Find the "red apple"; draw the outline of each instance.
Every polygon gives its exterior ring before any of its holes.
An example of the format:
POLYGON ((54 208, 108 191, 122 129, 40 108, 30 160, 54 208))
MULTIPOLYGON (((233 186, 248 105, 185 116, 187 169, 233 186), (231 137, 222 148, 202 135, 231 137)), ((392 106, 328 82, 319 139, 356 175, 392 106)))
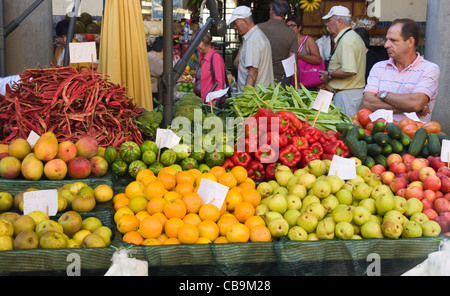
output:
POLYGON ((101 177, 105 175, 107 173, 108 169, 108 163, 104 157, 100 156, 95 156, 89 159, 89 160, 91 164, 91 174, 95 177, 101 177))
POLYGON ((428 166, 424 167, 419 170, 419 178, 422 182, 428 176, 436 176, 436 171, 432 168, 428 166))
POLYGON ((422 199, 421 200, 421 201, 423 205, 423 210, 428 209, 433 209, 433 202, 432 202, 429 200, 424 198, 422 199))
POLYGON ((450 193, 446 193, 443 197, 448 200, 450 201, 450 193))
POLYGON ((406 167, 406 171, 409 172, 411 171, 411 163, 409 162, 405 162, 407 163, 404 163, 406 167))
POLYGON ((392 182, 395 177, 395 174, 393 172, 389 171, 384 171, 380 176, 383 183, 383 184, 388 185, 392 182))
POLYGON ((402 155, 402 159, 404 163, 411 163, 416 157, 408 153, 406 153, 402 155))
POLYGON ((438 213, 433 209, 426 209, 422 211, 425 215, 426 214, 429 219, 432 220, 438 216, 438 213))
POLYGON ((408 183, 406 179, 401 177, 395 177, 389 185, 392 191, 395 192, 396 192, 401 189, 407 187, 408 183))
POLYGON ((395 194, 395 195, 403 197, 405 197, 406 188, 402 188, 398 190, 395 194))
POLYGON ((440 176, 439 178, 441 182, 441 186, 440 191, 441 192, 444 194, 445 194, 450 192, 450 178, 448 176, 444 175, 445 176, 440 176))
POLYGON ((409 177, 411 181, 420 181, 419 174, 420 170, 410 170, 409 173, 409 177))
POLYGON ((445 216, 450 222, 450 212, 446 212, 442 215, 445 216))
POLYGON ((372 173, 373 173, 377 174, 381 176, 382 173, 386 171, 385 167, 384 166, 380 164, 378 164, 374 165, 371 169, 372 173))
POLYGON ((442 166, 444 167, 440 167, 438 170, 438 172, 442 172, 443 173, 449 177, 450 177, 450 168, 446 166, 442 166))
POLYGON ((444 194, 440 191, 435 191, 436 197, 437 198, 445 197, 444 196, 444 194))
POLYGON ((388 167, 392 166, 390 165, 396 162, 400 162, 403 163, 403 160, 401 155, 396 153, 391 153, 388 157, 387 155, 386 163, 388 167))
POLYGON ((439 190, 441 186, 441 182, 440 178, 435 175, 428 175, 430 176, 426 176, 423 181, 424 189, 429 189, 434 191, 438 191, 439 190))
POLYGON ((408 199, 412 198, 416 198, 420 200, 423 199, 423 194, 424 196, 423 190, 421 187, 415 186, 407 186, 405 190, 405 198, 408 199))
POLYGON ((450 201, 444 198, 438 198, 434 201, 433 206, 437 213, 444 213, 450 211, 450 201))
POLYGON ((416 158, 411 161, 411 170, 419 170, 424 167, 427 167, 428 165, 428 163, 426 159, 424 158, 416 158))
POLYGON ((409 176, 407 172, 401 172, 396 174, 395 173, 395 177, 400 178, 404 178, 408 181, 407 182, 411 181, 409 180, 409 176))
POLYGON ((432 190, 427 189, 425 190, 424 191, 424 199, 427 199, 431 201, 432 202, 434 202, 435 201, 437 197, 436 198, 436 193, 432 190))
POLYGON ((444 233, 449 231, 450 229, 450 220, 449 220, 444 216, 438 216, 433 219, 435 221, 440 225, 441 229, 441 233, 444 233))
POLYGON ((408 186, 415 186, 419 187, 423 189, 423 182, 419 181, 414 181, 410 183, 409 182, 408 186))
POLYGON ((69 161, 68 166, 68 174, 70 178, 75 179, 83 179, 88 177, 91 173, 91 164, 90 162, 87 158, 79 156, 69 161))
POLYGON ((440 167, 442 167, 446 166, 446 163, 442 161, 441 160, 440 156, 432 156, 427 158, 429 161, 429 166, 430 166, 437 171, 438 171, 440 167))
POLYGON ((406 171, 406 165, 402 162, 394 162, 389 165, 389 170, 393 172, 394 174, 405 173, 406 171))

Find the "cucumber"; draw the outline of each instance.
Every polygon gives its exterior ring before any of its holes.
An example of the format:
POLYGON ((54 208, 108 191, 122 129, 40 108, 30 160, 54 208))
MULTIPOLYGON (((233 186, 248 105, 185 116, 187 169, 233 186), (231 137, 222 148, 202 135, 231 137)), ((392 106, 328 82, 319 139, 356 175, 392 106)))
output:
POLYGON ((441 144, 438 137, 436 133, 430 133, 428 136, 428 143, 427 141, 429 151, 429 155, 434 156, 439 156, 441 152, 441 144))
POLYGON ((386 157, 390 155, 391 153, 392 155, 393 150, 392 146, 389 144, 385 144, 387 145, 383 146, 383 149, 382 154, 386 156, 386 157))
POLYGON ((371 134, 367 135, 365 138, 365 141, 369 144, 374 143, 374 140, 373 135, 369 135, 371 134))
POLYGON ((382 153, 383 149, 382 146, 379 145, 375 143, 369 143, 368 145, 367 143, 368 151, 368 155, 374 157, 382 153))
POLYGON ((348 126, 352 125, 352 124, 344 122, 340 122, 342 123, 338 123, 336 126, 336 131, 340 132, 341 134, 348 126))
POLYGON ((408 153, 412 155, 417 157, 420 153, 426 142, 428 138, 428 131, 424 128, 419 128, 414 135, 408 147, 408 153))
POLYGON ((388 134, 390 138, 395 139, 400 139, 401 135, 402 135, 402 131, 400 127, 396 124, 392 122, 390 122, 386 124, 386 131, 388 134))
POLYGON ((365 138, 365 132, 361 127, 357 126, 356 126, 352 128, 351 128, 348 133, 347 136, 353 135, 356 139, 360 140, 365 138), (362 138, 362 134, 364 134, 363 136, 362 138))
POLYGON ((430 157, 429 146, 427 142, 423 147, 420 153, 419 152, 419 156, 423 158, 427 158, 429 155, 430 157))
POLYGON ((376 164, 375 159, 369 155, 366 158, 366 159, 363 164, 368 167, 371 168, 376 164))
POLYGON ((373 135, 374 139, 374 140, 378 145, 383 146, 387 145, 389 143, 389 139, 390 139, 388 135, 383 132, 379 132, 373 135))
POLYGON ((411 138, 406 134, 402 132, 402 134, 399 140, 401 144, 405 147, 409 146, 409 145, 411 142, 411 138))
POLYGON ((389 144, 392 148, 392 152, 395 153, 400 153, 404 148, 400 141, 399 140, 390 138, 389 143, 389 144))
POLYGON ((359 158, 363 163, 366 160, 367 156, 368 149, 367 144, 364 140, 360 140, 359 143, 361 151, 360 154, 361 154, 361 158, 359 158))
POLYGON ((385 123, 382 121, 380 120, 376 122, 375 123, 373 126, 371 133, 371 135, 375 135, 377 133, 386 131, 385 130, 385 123))
POLYGON ((388 168, 387 163, 387 159, 385 155, 381 154, 375 157, 374 158, 374 159, 376 163, 376 164, 380 164, 384 166, 387 169, 388 168))
POLYGON ((441 145, 442 145, 442 141, 445 139, 446 140, 450 140, 450 137, 447 135, 443 133, 436 133, 436 134, 438 137, 441 145))
POLYGON ((345 138, 344 142, 345 144, 349 149, 351 155, 361 160, 362 162, 367 156, 368 155, 364 153, 364 146, 363 148, 357 138, 353 135, 349 135, 345 138))

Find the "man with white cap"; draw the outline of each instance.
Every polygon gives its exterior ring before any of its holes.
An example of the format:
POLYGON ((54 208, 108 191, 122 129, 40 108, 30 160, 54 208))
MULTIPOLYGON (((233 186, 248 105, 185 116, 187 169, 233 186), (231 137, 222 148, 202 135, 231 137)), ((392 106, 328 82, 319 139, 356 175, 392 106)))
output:
POLYGON ((327 14, 322 19, 328 20, 326 24, 331 35, 334 39, 335 45, 332 51, 329 63, 328 71, 320 71, 321 80, 327 83, 327 88, 331 91, 335 92, 334 99, 334 103, 337 107, 341 108, 344 113, 350 117, 356 114, 361 107, 361 103, 365 84, 365 77, 366 59, 365 44, 361 38, 351 27, 351 13, 345 6, 333 6, 327 14))
POLYGON ((238 75, 238 84, 237 82, 238 91, 240 91, 242 86, 249 85, 255 86, 261 84, 267 87, 274 81, 273 71, 271 46, 269 41, 265 35, 254 22, 250 8, 246 6, 238 6, 233 11, 230 19, 226 25, 232 25, 242 37, 243 41, 239 54, 238 75))

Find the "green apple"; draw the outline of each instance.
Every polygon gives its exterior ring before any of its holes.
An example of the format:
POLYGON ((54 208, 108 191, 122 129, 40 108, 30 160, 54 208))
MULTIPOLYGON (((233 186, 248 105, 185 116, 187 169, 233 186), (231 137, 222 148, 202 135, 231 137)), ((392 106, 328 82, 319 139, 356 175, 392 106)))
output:
POLYGON ((261 182, 256 188, 259 193, 260 193, 262 199, 263 198, 264 198, 271 195, 273 191, 274 188, 267 182, 261 182))
POLYGON ((353 210, 352 206, 347 205, 343 204, 339 204, 332 212, 332 217, 335 223, 344 222, 351 222, 353 219, 353 210))
POLYGON ((319 239, 333 239, 335 235, 335 228, 336 224, 333 219, 332 217, 327 217, 320 221, 319 222, 316 228, 316 233, 319 239))
POLYGON ((378 185, 377 185, 372 188, 371 197, 376 200, 380 195, 385 194, 393 194, 392 191, 388 185, 384 184, 380 184, 378 185))
POLYGON ((34 231, 36 227, 36 225, 34 221, 34 219, 27 215, 21 215, 18 219, 13 222, 14 230, 14 237, 15 237, 21 232, 26 230, 30 230, 34 231))
POLYGON ((360 226, 369 221, 370 221, 372 213, 365 207, 360 205, 361 206, 356 206, 353 210, 353 216, 352 220, 356 225, 360 226))
POLYGON ((338 199, 340 204, 345 204, 349 205, 353 202, 353 198, 351 190, 345 189, 346 188, 342 188, 338 191, 337 191, 335 195, 338 199))
POLYGON ((381 230, 381 225, 375 222, 371 221, 364 223, 361 227, 361 234, 363 238, 383 238, 382 229, 381 230))
POLYGON ((372 175, 372 172, 370 168, 364 165, 358 165, 360 166, 356 166, 356 172, 357 176, 359 176, 363 178, 364 182, 368 182, 372 175))
POLYGON ((299 197, 300 199, 304 199, 306 197, 307 193, 306 187, 304 185, 300 184, 294 184, 289 190, 289 194, 291 195, 295 195, 299 197))
POLYGON ((35 233, 36 232, 39 238, 41 238, 44 232, 52 230, 61 233, 64 231, 62 225, 57 222, 53 220, 45 220, 36 225, 35 233))
POLYGON ((279 238, 288 234, 289 229, 289 225, 287 221, 283 218, 275 218, 270 221, 267 226, 273 238, 279 238))
POLYGON ((369 211, 371 214, 375 214, 376 212, 376 203, 375 199, 371 198, 369 198, 359 201, 358 206, 362 206, 369 210, 369 211))
POLYGON ((93 232, 98 228, 102 226, 102 222, 96 217, 90 216, 92 217, 88 217, 82 220, 81 227, 82 230, 88 230, 92 233, 93 232))
POLYGON ((429 221, 425 221, 421 224, 420 225, 422 229, 422 235, 426 237, 438 237, 441 232, 441 228, 439 224, 436 221, 432 220, 427 220, 429 221))
POLYGON ((352 190, 352 194, 355 199, 361 200, 369 198, 371 196, 372 188, 367 183, 363 182, 358 182, 353 186, 352 190))
POLYGON ((387 219, 388 220, 384 220, 381 226, 381 227, 383 234, 386 238, 395 239, 399 238, 402 233, 403 229, 402 224, 399 220, 387 219))
POLYGON ((38 248, 39 244, 39 240, 38 236, 35 231, 31 230, 26 230, 21 232, 15 237, 14 242, 14 249, 16 250, 29 249, 34 249, 38 248))
POLYGON ((325 174, 327 170, 327 165, 321 160, 311 160, 313 161, 309 161, 307 166, 309 170, 309 172, 317 177, 324 175, 326 175, 325 174))
POLYGON ((9 210, 12 207, 13 203, 13 198, 11 194, 7 192, 0 192, 0 212, 4 212, 9 210))
POLYGON ((316 215, 312 214, 313 213, 303 212, 305 213, 301 213, 297 219, 297 225, 301 227, 307 231, 309 233, 310 233, 314 232, 316 228, 319 221, 316 215))
POLYGON ((329 183, 325 180, 317 180, 313 185, 312 189, 314 195, 320 198, 324 198, 328 196, 331 192, 331 187, 329 183))
POLYGON ((408 220, 402 213, 396 210, 391 210, 384 214, 382 221, 384 221, 383 222, 387 220, 394 220, 402 224, 408 220))
POLYGON ((335 195, 331 194, 321 200, 321 203, 327 211, 329 213, 331 213, 340 203, 338 199, 335 195))
POLYGON ((424 222, 429 220, 428 216, 424 213, 422 212, 418 212, 420 213, 415 213, 411 215, 409 219, 410 221, 414 221, 418 223, 418 224, 422 224, 424 222))
POLYGON ((74 211, 67 211, 62 214, 58 220, 58 223, 62 226, 64 233, 71 237, 74 234, 81 229, 82 222, 82 218, 80 214, 78 212, 74 211))
POLYGON ((299 226, 293 226, 293 227, 289 229, 288 234, 287 234, 289 239, 295 241, 302 241, 307 240, 308 236, 308 234, 306 230, 299 226))
POLYGON ((296 195, 292 195, 292 194, 287 197, 286 196, 287 206, 287 210, 293 209, 294 210, 300 210, 302 206, 302 202, 300 197, 296 195))
POLYGON ((311 189, 316 181, 317 177, 311 173, 305 173, 301 175, 300 175, 298 179, 298 184, 304 185, 307 190, 311 189))
POLYGON ((5 219, 0 219, 0 235, 6 235, 13 236, 14 234, 14 228, 13 223, 5 219))
POLYGON ((67 244, 67 241, 65 237, 62 232, 60 232, 53 230, 48 230, 43 232, 39 240, 39 246, 44 249, 62 248, 66 248, 67 244))
POLYGON ((422 212, 423 208, 423 204, 420 199, 415 198, 411 198, 407 200, 407 208, 404 214, 407 217, 411 217, 414 213, 418 213, 422 212))
POLYGON ((83 248, 100 247, 106 247, 106 243, 103 238, 99 234, 95 233, 91 233, 87 235, 86 235, 83 240, 81 244, 82 249, 83 248))
POLYGON ((415 221, 409 220, 410 221, 406 221, 403 225, 403 230, 401 236, 403 238, 414 238, 421 237, 422 235, 422 228, 420 224, 415 221))
POLYGON ((310 213, 316 215, 319 221, 323 219, 325 216, 327 212, 323 205, 321 203, 315 202, 311 202, 313 203, 308 204, 305 209, 305 212, 310 213))
POLYGON ((111 242, 111 240, 112 232, 110 228, 106 226, 102 226, 98 228, 94 231, 94 233, 99 235, 102 237, 106 244, 106 246, 109 246, 111 242))
POLYGON ((406 212, 407 208, 407 202, 406 198, 405 198, 401 196, 396 195, 394 196, 395 202, 395 204, 394 209, 402 213, 403 215, 406 212))
POLYGON ((348 222, 343 221, 338 223, 335 226, 335 234, 337 238, 342 239, 351 239, 354 234, 354 228, 352 224, 348 222))
POLYGON ((87 185, 88 186, 84 186, 78 191, 77 195, 82 196, 94 196, 94 189, 91 187, 87 185))
POLYGON ((297 220, 301 213, 298 210, 294 209, 289 209, 284 213, 283 217, 288 223, 290 228, 296 225, 297 225, 297 220))
POLYGON ((376 199, 375 204, 377 211, 378 214, 383 216, 384 214, 393 209, 394 209, 395 205, 395 202, 394 195, 390 194, 382 194, 376 199))
POLYGON ((13 250, 14 248, 14 240, 11 236, 3 234, 4 235, 0 235, 0 251, 4 251, 13 250))
POLYGON ((330 185, 331 189, 331 193, 334 194, 338 192, 344 186, 345 182, 344 180, 339 177, 335 175, 328 175, 327 177, 326 175, 326 180, 330 185))
POLYGON ((281 213, 279 214, 284 214, 287 210, 287 200, 285 196, 281 194, 274 194, 270 199, 267 204, 270 211, 275 211, 281 213))

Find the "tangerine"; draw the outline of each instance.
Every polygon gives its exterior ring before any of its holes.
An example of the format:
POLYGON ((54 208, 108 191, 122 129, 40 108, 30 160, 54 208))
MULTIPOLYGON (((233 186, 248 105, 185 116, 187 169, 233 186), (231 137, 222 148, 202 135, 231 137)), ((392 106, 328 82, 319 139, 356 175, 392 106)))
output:
POLYGON ((179 239, 175 237, 171 237, 164 241, 163 245, 171 245, 176 244, 180 244, 182 243, 178 240, 179 239))
POLYGON ((201 197, 198 193, 192 192, 187 194, 182 198, 182 199, 185 204, 186 204, 187 212, 188 213, 198 213, 203 203, 203 201, 201 197))
POLYGON ((209 171, 209 173, 213 174, 216 178, 217 179, 219 179, 221 175, 223 175, 226 171, 224 167, 220 166, 216 166, 212 167, 209 171))
POLYGON ((126 233, 125 233, 122 238, 123 241, 127 243, 132 244, 139 245, 143 243, 144 239, 140 233, 136 231, 131 231, 126 233))
POLYGON ((251 203, 244 201, 238 204, 237 204, 234 210, 234 214, 238 220, 239 222, 244 223, 249 217, 253 216, 255 212, 255 208, 251 203))
POLYGON ((110 200, 113 198, 114 194, 113 190, 109 185, 105 184, 101 184, 97 186, 96 186, 94 190, 94 196, 97 202, 105 202, 110 200))
POLYGON ((250 230, 254 227, 257 226, 261 225, 265 225, 265 223, 264 219, 260 216, 252 216, 248 218, 244 223, 250 230))
POLYGON ((156 213, 155 213, 151 216, 156 217, 161 221, 161 222, 164 227, 165 223, 169 220, 168 219, 162 212, 158 212, 156 213))
POLYGON ((177 237, 180 242, 184 244, 193 244, 197 242, 199 238, 199 231, 195 225, 184 223, 178 230, 178 235, 177 237))
POLYGON ((176 178, 173 174, 165 172, 159 172, 157 177, 157 181, 161 182, 164 185, 165 189, 170 191, 171 190, 175 187, 176 183, 176 178))
POLYGON ((245 182, 248 176, 248 172, 247 172, 246 168, 245 168, 241 166, 234 166, 230 171, 235 177, 237 181, 238 184, 245 182))
POLYGON ((209 220, 205 220, 200 222, 197 226, 197 228, 199 232, 200 237, 204 237, 210 240, 210 241, 214 241, 219 235, 220 229, 219 231, 219 226, 213 221, 209 220))
POLYGON ((220 215, 220 211, 218 207, 212 204, 204 204, 200 207, 199 211, 199 215, 202 220, 211 220, 215 222, 219 219, 220 215))
POLYGON ((115 195, 114 196, 112 200, 113 204, 119 199, 124 197, 127 198, 125 194, 126 193, 119 193, 115 195))
POLYGON ((216 177, 212 173, 206 172, 204 173, 200 173, 202 174, 198 176, 196 180, 196 186, 199 186, 201 182, 202 179, 206 179, 217 182, 218 181, 216 177))
POLYGON ((141 179, 140 182, 146 187, 152 182, 156 180, 157 177, 154 175, 148 175, 150 176, 146 176, 141 179))
POLYGON ((159 236, 162 232, 163 228, 163 225, 158 217, 150 216, 145 218, 140 222, 139 228, 139 232, 142 236, 142 237, 146 239, 151 238, 155 238, 159 236))
POLYGON ((135 180, 141 182, 142 180, 143 179, 150 176, 155 176, 153 172, 153 171, 149 170, 151 169, 145 168, 147 169, 141 169, 137 174, 135 178, 135 180))
POLYGON ((219 233, 221 236, 225 236, 227 231, 231 225, 238 223, 240 223, 239 222, 235 216, 230 214, 231 215, 225 215, 220 218, 217 222, 217 224, 219 228, 219 233))
POLYGON ((117 229, 120 233, 124 234, 131 231, 137 231, 139 227, 140 222, 138 218, 133 214, 134 215, 127 214, 129 215, 124 215, 119 218, 118 221, 117 225, 117 229))
POLYGON ((150 246, 151 245, 160 245, 162 244, 158 239, 154 238, 147 238, 149 239, 145 239, 142 243, 142 245, 150 246))
POLYGON ((134 197, 130 198, 128 206, 135 214, 140 211, 143 211, 147 209, 147 205, 149 201, 147 199, 144 195, 135 195, 134 197))
POLYGON ((264 225, 258 225, 251 228, 250 229, 250 241, 253 242, 270 242, 272 239, 271 233, 269 229, 264 225))
POLYGON ((121 208, 125 206, 128 206, 130 199, 124 196, 117 197, 114 203, 114 210, 117 211, 121 208))
POLYGON ((246 181, 242 183, 237 186, 237 187, 242 189, 243 190, 249 189, 253 189, 255 188, 255 184, 251 182, 247 181, 246 181))
POLYGON ((191 168, 193 169, 189 169, 188 172, 189 172, 193 175, 195 180, 197 180, 197 179, 202 173, 201 171, 195 168, 191 168))
POLYGON ((164 232, 168 238, 177 238, 179 228, 185 223, 179 218, 169 218, 165 224, 164 227, 164 232))
POLYGON ((134 212, 127 206, 125 206, 120 208, 115 212, 114 216, 114 220, 116 224, 117 224, 120 218, 125 215, 134 215, 134 212))
POLYGON ((125 191, 125 195, 129 198, 134 197, 132 196, 138 195, 144 193, 145 187, 141 182, 137 181, 132 181, 126 186, 125 191))
POLYGON ((231 188, 227 193, 225 199, 226 209, 229 211, 233 211, 236 205, 241 202, 243 201, 241 193, 241 190, 237 188, 239 187, 233 187, 235 188, 231 188))
POLYGON ((154 197, 148 201, 147 206, 147 212, 151 215, 152 215, 159 212, 163 213, 165 204, 167 203, 167 200, 165 198, 157 196, 158 197, 154 197))
POLYGON ((194 186, 192 184, 186 183, 178 183, 175 188, 175 191, 182 195, 183 197, 188 194, 194 191, 194 186))
POLYGON ((230 188, 232 188, 236 186, 237 184, 237 180, 233 173, 229 172, 225 172, 227 173, 222 174, 217 181, 217 182, 230 188))
POLYGON ((166 234, 164 233, 161 234, 161 235, 156 238, 162 245, 168 238, 166 234))
POLYGON ((236 223, 238 224, 233 224, 227 231, 226 236, 227 240, 231 243, 241 243, 248 242, 248 241, 250 237, 250 231, 248 227, 241 223, 236 223))
POLYGON ((145 195, 149 201, 151 199, 154 197, 163 197, 167 190, 161 182, 157 180, 155 180, 146 186, 144 190, 145 195))
POLYGON ((199 238, 196 243, 199 244, 207 244, 212 243, 212 241, 205 237, 199 237, 199 238))
POLYGON ((176 177, 176 182, 177 184, 181 184, 185 183, 189 184, 193 186, 195 182, 195 177, 193 173, 189 171, 182 171, 178 173, 177 173, 175 177, 176 177))
POLYGON ((178 172, 176 169, 176 168, 169 166, 165 166, 167 167, 163 167, 160 171, 159 169, 158 175, 159 177, 159 174, 163 173, 167 173, 171 174, 175 176, 178 172))
POLYGON ((199 214, 193 213, 189 213, 182 219, 185 224, 191 224, 196 226, 202 221, 198 215, 199 214))
POLYGON ((147 212, 149 211, 144 210, 142 211, 140 211, 135 214, 136 217, 141 221, 146 217, 150 216, 151 215, 147 212))
POLYGON ((164 209, 163 211, 166 216, 168 219, 172 218, 176 218, 183 219, 187 212, 187 208, 185 203, 180 199, 174 199, 170 201, 169 201, 165 204, 164 209))
POLYGON ((250 203, 255 207, 259 205, 261 201, 261 195, 258 190, 257 190, 254 188, 249 188, 244 190, 243 190, 241 194, 242 196, 242 200, 250 203))
POLYGON ((220 236, 214 240, 213 243, 229 243, 229 242, 226 237, 227 236, 220 236))

